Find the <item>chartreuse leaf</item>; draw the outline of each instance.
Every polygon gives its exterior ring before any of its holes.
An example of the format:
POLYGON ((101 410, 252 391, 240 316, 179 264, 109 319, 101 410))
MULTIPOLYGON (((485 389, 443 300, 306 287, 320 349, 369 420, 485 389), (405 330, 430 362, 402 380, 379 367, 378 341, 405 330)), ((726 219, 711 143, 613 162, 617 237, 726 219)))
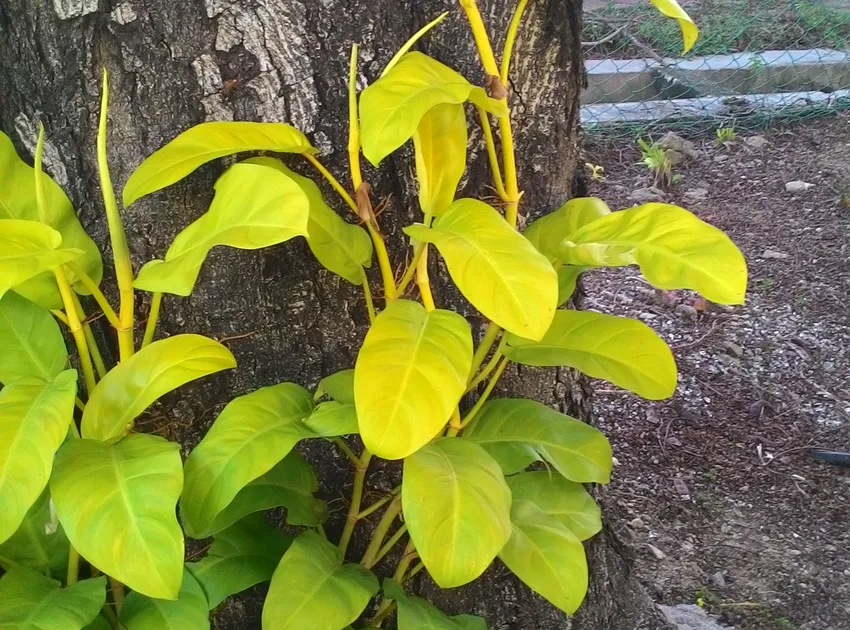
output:
POLYGON ((363 284, 363 267, 370 268, 372 255, 372 242, 367 232, 360 226, 347 223, 326 204, 318 187, 312 180, 294 173, 279 160, 266 157, 248 159, 249 163, 261 164, 275 168, 295 182, 302 190, 309 200, 309 214, 306 234, 308 245, 317 259, 326 269, 356 285, 363 284))
POLYGON ((175 183, 205 163, 217 158, 245 151, 265 150, 283 153, 317 153, 301 131, 283 123, 215 121, 199 124, 182 133, 144 160, 129 178, 123 191, 123 204, 128 206, 141 197, 175 183))
POLYGON ((145 291, 170 293, 183 296, 191 294, 205 259, 213 247, 222 245, 249 250, 267 247, 284 242, 296 236, 306 236, 310 203, 306 194, 296 182, 276 169, 263 164, 241 162, 231 167, 216 181, 214 198, 207 212, 178 234, 166 253, 164 260, 154 260, 144 265, 134 283, 134 287, 145 291))
POLYGON ((54 455, 64 441, 73 418, 74 403, 77 386, 77 371, 67 369, 49 383, 29 376, 4 386, 0 393, 0 489, 0 543, 9 539, 21 525, 27 513, 36 502, 47 485, 53 466, 54 455))
POLYGON ((181 582, 184 551, 183 535, 176 518, 175 508, 183 483, 182 466, 179 445, 154 435, 134 433, 113 445, 89 439, 73 439, 66 442, 57 453, 50 488, 56 511, 68 537, 75 549, 93 566, 146 596, 164 599, 176 599, 181 582))
POLYGON ((683 35, 684 53, 687 53, 691 49, 698 38, 699 30, 693 21, 684 9, 680 6, 676 0, 650 0, 659 10, 663 14, 678 21, 683 35))
POLYGON ((48 226, 34 221, 14 219, 0 219, 0 300, 9 289, 15 288, 27 281, 79 257, 83 254, 82 250, 71 248, 62 248, 62 237, 59 232, 48 226))
POLYGON ((610 213, 609 207, 600 199, 592 197, 585 197, 571 199, 558 209, 530 223, 524 232, 526 237, 538 250, 552 260, 559 258, 559 249, 563 240, 570 238, 578 229, 610 213))
POLYGON ((423 117, 434 107, 441 104, 462 104, 468 100, 490 112, 500 116, 508 114, 505 103, 488 97, 483 88, 472 85, 460 74, 441 63, 419 52, 409 52, 382 77, 363 91, 360 98, 361 134, 364 155, 375 167, 388 155, 397 149, 413 136, 423 117))
POLYGON ((487 630, 486 621, 480 617, 469 615, 461 615, 450 617, 423 598, 408 595, 398 583, 390 579, 384 579, 383 584, 384 594, 390 599, 396 601, 398 608, 398 630, 487 630))
POLYGON ((518 442, 508 442, 497 444, 488 444, 485 449, 497 462, 500 466, 505 476, 513 475, 522 471, 532 464, 539 461, 543 461, 541 457, 531 445, 518 442))
POLYGON ((327 505, 312 495, 319 489, 318 481, 311 465, 294 449, 268 472, 245 486, 225 509, 217 515, 206 531, 217 533, 229 527, 247 515, 256 512, 281 506, 287 507, 286 520, 288 525, 318 526, 327 516, 327 505))
POLYGON ((465 319, 456 313, 439 309, 429 312, 419 303, 400 299, 389 303, 372 324, 358 355, 354 372, 355 406, 361 436, 366 447, 375 454, 386 459, 401 459, 411 454, 435 437, 448 420, 465 390, 473 355, 471 331, 465 319))
POLYGON ((570 265, 562 265, 557 268, 558 282, 558 303, 559 307, 563 305, 570 300, 575 292, 579 276, 584 272, 592 268, 592 267, 570 265))
POLYGON ((132 427, 134 420, 161 396, 193 380, 236 366, 235 360, 229 350, 221 344, 209 338, 193 334, 182 334, 153 342, 114 368, 97 384, 85 408, 82 419, 82 437, 106 441, 114 441, 127 434, 132 427))
POLYGON ((418 224, 404 228, 405 233, 417 240, 434 244, 444 259, 452 279, 471 304, 487 317, 507 330, 527 338, 540 339, 549 327, 557 304, 558 286, 556 273, 550 262, 523 236, 511 228, 494 208, 476 199, 461 199, 456 201, 435 220, 431 228, 418 224))
POLYGON ((0 628, 7 628, 11 630, 80 630, 95 619, 105 602, 106 594, 106 577, 83 580, 66 588, 61 588, 59 583, 41 575, 28 568, 20 566, 12 568, 0 580, 0 628))
POLYGON ((334 400, 342 404, 354 404, 354 369, 346 369, 332 374, 322 379, 319 383, 313 399, 317 400, 326 394, 334 400))
POLYGON ((510 537, 510 515, 511 495, 499 465, 482 447, 470 441, 457 438, 439 438, 405 459, 402 489, 403 512, 410 536, 422 561, 433 579, 442 588, 458 587, 475 579, 483 573, 510 537))
MULTIPOLYGON (((95 282, 99 283, 102 277, 102 261, 98 248, 82 227, 70 201, 58 184, 44 173, 41 177, 44 191, 44 217, 40 215, 36 199, 34 180, 34 169, 19 158, 9 137, 0 131, 0 219, 17 219, 42 222, 59 232, 62 237, 62 243, 65 248, 78 249, 83 252, 77 262, 95 282)), ((62 301, 52 273, 44 273, 15 288, 17 292, 47 308, 62 308, 62 301)), ((69 276, 77 292, 84 294, 90 293, 69 270, 69 276)))
POLYGON ((600 509, 582 484, 569 481, 557 475, 553 475, 546 471, 533 471, 508 477, 507 482, 511 490, 514 501, 527 501, 534 504, 547 515, 554 518, 567 527, 580 540, 588 539, 600 531, 602 526, 600 509))
POLYGON ((674 393, 677 380, 677 369, 672 353, 666 343, 649 327, 637 320, 587 311, 559 310, 545 336, 538 343, 509 334, 503 352, 511 360, 522 364, 536 366, 570 366, 594 378, 604 379, 650 400, 665 399, 674 393))
POLYGON ((436 217, 453 202, 458 185, 465 171, 467 147, 467 128, 464 108, 461 104, 443 103, 434 107, 423 116, 413 136, 415 154, 416 174, 419 186, 419 204, 423 212, 436 217))
POLYGON ((204 590, 189 570, 184 569, 180 588, 176 599, 172 600, 150 598, 137 592, 128 593, 118 620, 126 630, 206 630, 210 628, 208 606, 204 590))
POLYGON ((512 536, 499 554, 500 560, 523 582, 554 605, 570 615, 577 610, 587 592, 588 572, 584 548, 580 540, 566 526, 553 516, 548 515, 531 501, 515 499, 511 508, 512 536))
POLYGON ((282 556, 291 543, 292 538, 269 523, 262 514, 251 514, 216 535, 207 555, 198 562, 188 563, 186 567, 198 582, 206 595, 209 610, 214 609, 229 596, 243 591, 259 583, 270 580, 282 556))
POLYGON ((28 512, 17 531, 7 540, 0 545, 0 566, 7 570, 16 565, 23 565, 43 574, 49 574, 57 578, 65 575, 69 552, 69 543, 55 513, 51 513, 49 494, 45 491, 28 512))
POLYGON ((319 630, 337 630, 355 621, 363 611, 371 598, 379 588, 378 582, 374 575, 360 565, 344 564, 342 555, 337 547, 314 532, 308 531, 298 536, 283 556, 273 575, 262 613, 262 626, 264 630, 302 630, 308 628, 319 630))
POLYGON ((47 310, 20 296, 13 292, 8 292, 0 301, 0 347, 4 348, 0 356, 0 383, 10 383, 19 377, 35 377, 49 382, 63 370, 67 362, 67 353, 64 339, 58 325, 53 317, 47 310))
POLYGON ((114 630, 111 624, 102 612, 97 616, 96 616, 92 622, 85 626, 83 630, 114 630))
POLYGON ((181 500, 181 516, 186 533, 195 538, 203 538, 213 533, 211 526, 216 518, 248 484, 269 471, 288 454, 299 440, 314 436, 302 421, 313 411, 313 399, 308 391, 294 383, 283 383, 260 389, 234 399, 225 407, 203 439, 191 453, 185 464, 186 483, 181 500))
POLYGON ((744 257, 731 240, 723 232, 699 219, 685 209, 669 204, 649 203, 640 206, 612 213, 584 226, 563 242, 559 250, 559 258, 568 264, 599 266, 620 266, 637 264, 648 281, 660 289, 694 289, 711 301, 723 304, 743 304, 747 280, 747 269, 744 257))
MULTIPOLYGON (((612 464, 611 446, 603 434, 593 427, 530 399, 495 399, 487 402, 463 434, 463 438, 475 442, 489 451, 491 447, 517 443, 529 445, 564 477, 572 481, 584 483, 594 482, 605 483, 609 481, 612 464)), ((497 458, 499 450, 490 453, 497 458)))
POLYGON ((319 404, 305 421, 305 425, 318 437, 333 437, 358 433, 359 431, 355 406, 351 404, 342 404, 335 401, 327 401, 319 404))

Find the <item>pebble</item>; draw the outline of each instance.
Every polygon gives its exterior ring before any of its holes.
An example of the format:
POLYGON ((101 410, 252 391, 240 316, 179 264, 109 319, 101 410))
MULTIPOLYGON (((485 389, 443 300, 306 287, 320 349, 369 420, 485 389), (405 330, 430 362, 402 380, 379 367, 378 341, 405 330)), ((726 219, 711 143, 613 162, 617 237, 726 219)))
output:
POLYGON ((799 180, 795 180, 785 184, 785 188, 786 192, 795 193, 805 192, 814 186, 813 184, 799 180))
POLYGON ((704 200, 708 194, 708 190, 703 188, 694 188, 686 191, 683 196, 688 199, 695 200, 695 201, 704 200))
POLYGON ((683 480, 679 478, 674 478, 673 483, 675 489, 681 500, 685 501, 689 501, 691 498, 689 490, 687 486, 683 480))
POLYGON ((645 528, 646 526, 645 522, 638 516, 629 522, 629 526, 633 529, 639 530, 645 528))
POLYGON ((666 554, 662 550, 655 546, 651 544, 647 544, 647 547, 654 557, 659 560, 663 560, 666 558, 666 554))
POLYGON ((761 254, 761 258, 766 259, 787 259, 789 256, 789 254, 783 252, 767 249, 761 254))
POLYGON ((639 203, 643 203, 655 201, 660 201, 665 199, 666 195, 663 191, 655 187, 647 187, 635 190, 630 195, 631 200, 639 203))
POLYGON ((733 342, 729 341, 723 341, 723 348, 736 357, 740 358, 743 354, 743 348, 739 345, 733 342))
POLYGON ((726 583, 722 571, 718 571, 710 576, 709 581, 714 585, 718 587, 722 588, 726 587, 726 583))
POLYGON ((689 305, 685 304, 680 304, 675 309, 676 313, 688 319, 694 320, 697 318, 698 312, 695 308, 689 305))
POLYGON ((770 144, 767 139, 760 135, 755 135, 744 139, 744 144, 752 148, 759 149, 763 148, 769 144, 770 144))

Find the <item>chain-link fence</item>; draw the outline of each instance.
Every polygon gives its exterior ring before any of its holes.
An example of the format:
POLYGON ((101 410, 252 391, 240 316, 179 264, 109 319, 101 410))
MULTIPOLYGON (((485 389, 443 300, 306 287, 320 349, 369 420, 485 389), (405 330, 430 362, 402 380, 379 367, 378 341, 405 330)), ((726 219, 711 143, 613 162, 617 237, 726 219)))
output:
POLYGON ((586 61, 587 87, 582 96, 582 121, 585 129, 598 132, 640 134, 655 127, 719 127, 758 128, 779 119, 802 119, 850 108, 850 0, 695 0, 680 2, 700 28, 700 37, 688 55, 682 55, 682 36, 677 23, 661 15, 647 0, 585 0, 583 47, 586 61))

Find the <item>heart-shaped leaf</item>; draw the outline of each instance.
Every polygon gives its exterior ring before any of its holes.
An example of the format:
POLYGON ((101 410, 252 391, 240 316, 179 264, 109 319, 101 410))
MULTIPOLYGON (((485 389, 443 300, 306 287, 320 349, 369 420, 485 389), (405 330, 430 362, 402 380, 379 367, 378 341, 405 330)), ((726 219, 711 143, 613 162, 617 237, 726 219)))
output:
POLYGON ((111 370, 97 385, 91 395, 82 417, 82 436, 107 442, 119 439, 130 431, 136 418, 161 396, 193 380, 236 366, 235 360, 229 350, 221 344, 209 338, 193 334, 182 334, 153 342, 111 370))
POLYGON ((667 398, 676 391, 677 369, 672 353, 666 343, 649 327, 637 320, 587 311, 559 310, 545 336, 538 342, 523 339, 514 335, 508 335, 507 344, 503 350, 506 357, 521 364, 536 366, 570 366, 594 378, 604 379, 648 399, 655 400, 667 398))
POLYGON ((379 587, 378 582, 374 575, 360 565, 344 564, 342 555, 338 548, 314 532, 308 531, 298 536, 284 555, 274 573, 262 613, 262 626, 264 630, 302 630, 306 628, 326 630, 343 628, 357 619, 379 587))
POLYGON ((210 626, 207 599, 201 586, 189 570, 184 570, 179 592, 176 599, 170 600, 150 598, 136 592, 128 594, 122 608, 119 620, 125 630, 209 630, 210 626))
POLYGON ((556 307, 558 296, 557 275, 551 263, 523 236, 511 228, 495 209, 476 199, 461 199, 456 201, 435 220, 431 229, 419 224, 404 228, 405 233, 417 240, 434 244, 444 259, 452 279, 466 298, 484 315, 507 330, 525 338, 540 339, 549 327, 556 307))
POLYGON ((554 518, 567 527, 581 540, 586 540, 600 531, 602 526, 600 509, 583 485, 569 481, 558 475, 553 475, 546 471, 536 471, 523 473, 506 478, 514 501, 527 501, 534 504, 547 515, 554 518))
POLYGON ((342 404, 354 404, 355 400, 354 393, 354 369, 346 369, 327 376, 320 381, 314 397, 317 400, 326 394, 334 400, 342 404))
POLYGON ((123 192, 123 201, 125 208, 141 197, 173 184, 189 174, 201 165, 214 159, 245 151, 265 150, 283 153, 317 153, 306 138, 298 129, 283 123, 213 121, 199 124, 182 133, 144 160, 128 179, 123 192))
POLYGON ((144 595, 162 599, 176 599, 181 583, 184 551, 183 535, 176 518, 175 508, 183 483, 182 465, 179 445, 156 436, 135 433, 112 445, 90 439, 73 439, 66 442, 57 454, 50 489, 58 516, 72 545, 93 566, 144 595))
POLYGON ((559 250, 559 258, 568 264, 599 266, 620 266, 637 264, 648 281, 660 289, 694 289, 711 301, 722 304, 743 304, 747 282, 747 271, 745 259, 733 242, 723 232, 699 219, 685 209, 669 204, 649 203, 640 206, 612 213, 584 226, 563 242, 559 250))
POLYGON ((7 570, 16 565, 23 565, 43 574, 58 578, 65 576, 69 553, 69 543, 62 527, 52 510, 48 493, 44 492, 28 512, 17 531, 5 542, 0 545, 0 566, 7 570))
POLYGON ((612 453, 610 444, 603 434, 593 427, 559 412, 533 400, 525 399, 496 399, 487 402, 463 434, 463 439, 471 440, 487 449, 492 446, 520 443, 529 445, 567 479, 584 483, 594 482, 605 483, 609 481, 612 464, 612 453))
POLYGON ((442 588, 458 587, 475 579, 485 571, 511 535, 510 516, 511 495, 499 465, 483 448, 467 440, 455 438, 440 438, 418 450, 415 454, 405 459, 402 489, 403 512, 410 536, 422 561, 433 579, 442 588))
POLYGON ((341 404, 335 401, 327 401, 319 404, 305 421, 305 425, 317 436, 324 437, 332 437, 355 434, 359 432, 356 411, 353 404, 341 404))
POLYGON ((310 204, 308 197, 296 182, 276 169, 263 164, 241 162, 228 169, 216 182, 214 199, 207 212, 180 233, 169 248, 164 259, 151 261, 141 269, 134 283, 134 288, 154 292, 164 292, 184 296, 191 294, 208 253, 213 247, 222 245, 249 250, 259 249, 284 242, 296 236, 306 236, 310 204))
POLYGON ((356 413, 362 438, 366 448, 384 459, 402 459, 433 439, 449 419, 465 389, 473 354, 471 331, 465 319, 456 313, 439 309, 429 312, 419 303, 400 299, 390 302, 378 316, 367 334, 356 361, 354 380, 356 413))
POLYGON ((539 251, 551 259, 559 259, 559 249, 563 241, 570 238, 580 228, 610 213, 610 208, 600 199, 594 197, 573 198, 558 209, 530 223, 524 232, 526 237, 539 251))
POLYGON ((418 597, 408 595, 399 584, 390 579, 384 579, 383 584, 383 590, 386 596, 396 602, 398 607, 398 630, 487 630, 487 624, 483 618, 465 614, 452 617, 448 616, 426 600, 418 597))
POLYGON ((308 391, 293 383, 284 383, 260 389, 235 399, 226 406, 203 439, 191 453, 185 464, 186 483, 181 502, 181 516, 187 534, 197 539, 212 534, 211 527, 218 516, 249 483, 268 472, 289 453, 299 440, 314 436, 303 422, 313 411, 313 399, 308 391))
POLYGON ((34 505, 47 485, 53 465, 54 455, 65 439, 72 421, 77 385, 77 371, 67 369, 50 382, 30 377, 20 379, 0 389, 0 490, 0 542, 6 541, 18 530, 30 508, 34 505))
POLYGON ((4 348, 0 356, 0 382, 8 384, 20 377, 35 377, 49 382, 63 370, 67 362, 67 353, 64 339, 58 325, 52 315, 45 309, 13 292, 8 292, 0 301, 0 347, 4 348))
POLYGON ((458 185, 465 171, 467 147, 467 128, 464 107, 460 104, 444 103, 434 107, 423 116, 413 136, 415 154, 416 174, 419 186, 419 202, 422 212, 436 217, 453 202, 458 185))

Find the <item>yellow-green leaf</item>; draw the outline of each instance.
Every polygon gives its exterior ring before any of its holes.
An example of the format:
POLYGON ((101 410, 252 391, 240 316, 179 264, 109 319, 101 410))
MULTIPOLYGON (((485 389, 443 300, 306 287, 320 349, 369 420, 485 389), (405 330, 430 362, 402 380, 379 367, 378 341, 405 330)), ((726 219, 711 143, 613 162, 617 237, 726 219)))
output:
POLYGON ((563 241, 570 238, 580 228, 610 213, 609 207, 600 199, 592 197, 571 199, 558 209, 532 222, 523 233, 530 242, 542 253, 552 260, 559 258, 559 249, 563 241))
POLYGON ((593 267, 569 265, 561 265, 557 267, 558 285, 559 290, 558 295, 558 306, 562 306, 570 300, 575 292, 580 275, 593 267))
POLYGON ((163 260, 154 260, 144 265, 134 283, 134 288, 154 292, 163 292, 186 296, 191 293, 206 257, 213 247, 221 245, 250 250, 262 248, 284 242, 296 236, 306 236, 310 203, 308 197, 297 183, 276 169, 262 164, 243 162, 233 166, 218 179, 215 185, 215 197, 207 212, 177 235, 163 260))
POLYGON ((182 334, 153 342, 111 370, 97 385, 91 395, 83 413, 81 430, 83 437, 106 441, 114 441, 126 435, 133 426, 133 421, 161 396, 193 380, 236 366, 235 358, 225 346, 209 338, 193 334, 182 334))
POLYGON ((586 540, 600 531, 602 527, 601 514, 599 507, 582 484, 569 481, 558 475, 553 475, 547 471, 533 471, 508 477, 507 482, 511 490, 514 501, 527 501, 534 504, 547 515, 554 518, 564 525, 581 540, 586 540))
POLYGON ((374 575, 360 565, 343 563, 343 557, 338 548, 315 532, 307 531, 298 536, 283 556, 273 576, 262 614, 262 629, 267 630, 330 630, 343 628, 357 619, 379 587, 377 580, 374 575))
POLYGON ((125 208, 141 197, 173 184, 189 174, 203 164, 217 158, 245 151, 265 150, 281 153, 317 153, 304 135, 292 126, 283 123, 214 121, 202 123, 185 131, 144 160, 128 179, 123 192, 123 201, 125 208))
POLYGON ((273 158, 261 157, 247 162, 262 164, 275 168, 299 185, 309 201, 309 216, 307 226, 307 243, 319 262, 327 269, 354 284, 359 285, 363 283, 363 267, 371 267, 372 242, 367 232, 360 226, 347 223, 326 204, 318 187, 312 180, 294 173, 280 161, 273 158))
POLYGON ((73 439, 66 442, 57 453, 50 489, 58 516, 72 545, 91 565, 143 595, 163 599, 176 599, 182 578, 184 549, 183 535, 176 517, 176 504, 183 485, 183 475, 179 444, 148 434, 135 433, 112 445, 90 439, 73 439))
POLYGON ((409 52, 392 69, 362 92, 360 100, 361 130, 363 154, 375 167, 388 155, 397 149, 413 136, 426 113, 438 104, 462 104, 468 100, 499 116, 507 115, 506 103, 488 97, 483 88, 472 85, 461 75, 447 66, 419 52, 409 52))
POLYGON ((417 180, 419 185, 419 203, 423 213, 437 216, 453 202, 458 185, 465 171, 467 147, 467 128, 464 108, 461 104, 443 103, 434 107, 423 116, 413 136, 417 180))
POLYGON ((461 199, 455 202, 438 217, 431 228, 418 224, 404 228, 405 233, 418 240, 434 244, 446 262, 451 277, 465 297, 484 315, 507 330, 526 338, 541 339, 552 321, 558 298, 558 284, 556 272, 549 261, 523 236, 512 229, 492 207, 476 199, 461 199))
POLYGON ((483 618, 466 614, 450 617, 423 598, 408 595, 398 583, 390 579, 384 579, 383 584, 383 589, 385 596, 395 601, 398 607, 398 630, 487 630, 487 624, 483 618))
POLYGON ((268 472, 289 453, 299 440, 315 436, 302 422, 313 412, 313 398, 307 390, 293 383, 283 383, 265 387, 235 399, 226 406, 203 439, 191 453, 185 464, 186 483, 181 501, 181 516, 186 533, 196 539, 212 534, 211 526, 219 515, 249 483, 268 472))
POLYGON ((185 568, 177 598, 173 600, 157 599, 148 597, 136 592, 128 594, 122 608, 119 620, 125 630, 209 630, 210 626, 207 598, 201 586, 189 570, 185 568))
POLYGON ((0 545, 0 565, 7 571, 17 565, 24 565, 42 574, 57 578, 65 577, 69 553, 69 543, 63 529, 51 507, 49 493, 45 491, 28 512, 17 531, 10 538, 0 545))
POLYGON ((361 436, 366 447, 380 457, 387 459, 401 459, 413 453, 432 439, 448 421, 466 387, 473 354, 471 331, 465 319, 456 313, 438 309, 428 313, 420 303, 400 299, 390 302, 372 325, 359 352, 354 371, 355 405, 361 436))
POLYGON ((698 38, 699 34, 699 29, 684 9, 680 6, 676 0, 650 0, 659 10, 663 15, 677 20, 680 26, 683 35, 684 51, 686 53, 691 49, 698 38))
POLYGON ((558 412, 536 401, 528 399, 496 399, 487 402, 463 434, 463 438, 475 442, 489 451, 489 447, 507 444, 528 444, 557 471, 569 480, 584 483, 605 483, 609 481, 612 465, 612 453, 610 444, 604 435, 592 426, 558 412))
POLYGON ((20 296, 13 292, 7 292, 0 301, 0 347, 4 348, 0 354, 0 383, 8 384, 20 377, 36 377, 49 382, 63 370, 67 362, 67 352, 64 339, 57 323, 53 317, 47 310, 20 296))
POLYGON ((637 320, 586 311, 558 310, 552 324, 542 340, 535 342, 509 334, 504 351, 505 356, 518 363, 535 366, 570 366, 594 378, 604 379, 650 400, 666 399, 674 393, 677 380, 677 369, 672 353, 666 343, 649 327, 637 320))
POLYGON ((747 269, 744 257, 728 236, 718 229, 702 221, 686 210, 677 206, 659 203, 650 203, 612 213, 584 226, 561 244, 558 257, 568 264, 599 266, 620 266, 637 264, 648 281, 660 289, 693 289, 715 303, 726 304, 743 304, 747 282, 747 269))
POLYGON ((10 538, 21 525, 28 511, 36 502, 47 485, 53 465, 54 455, 64 441, 72 420, 77 382, 77 371, 67 369, 50 382, 30 377, 20 379, 0 389, 0 486, 0 544, 10 538))
POLYGON ((49 272, 65 263, 84 255, 82 250, 71 248, 62 248, 62 237, 60 233, 47 225, 34 221, 15 219, 0 219, 0 299, 10 289, 18 287, 23 283, 45 272, 49 272))
POLYGON ((475 579, 485 571, 511 535, 510 514, 511 494, 499 465, 485 450, 475 443, 460 438, 440 438, 418 450, 404 461, 402 493, 403 512, 410 536, 422 561, 433 579, 442 588, 458 587, 475 579))
POLYGON ((332 437, 355 434, 359 432, 355 406, 351 404, 342 404, 336 401, 327 401, 319 404, 304 422, 307 427, 317 436, 324 437, 332 437))
POLYGON ((317 400, 326 394, 334 400, 342 404, 354 404, 354 369, 345 369, 332 374, 324 378, 320 381, 313 399, 317 400))

